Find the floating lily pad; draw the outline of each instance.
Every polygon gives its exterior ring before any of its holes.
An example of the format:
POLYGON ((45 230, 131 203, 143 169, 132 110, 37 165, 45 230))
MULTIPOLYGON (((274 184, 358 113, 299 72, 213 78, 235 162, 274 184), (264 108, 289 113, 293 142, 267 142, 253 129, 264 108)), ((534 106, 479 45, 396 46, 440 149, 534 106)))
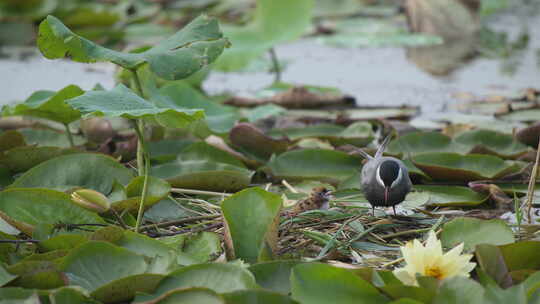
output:
POLYGON ((447 223, 443 227, 443 231, 441 235, 441 241, 443 246, 447 248, 452 248, 461 243, 464 243, 464 252, 471 252, 477 244, 487 244, 500 245, 512 243, 514 242, 514 235, 511 228, 503 221, 498 219, 490 220, 483 220, 472 218, 457 218, 447 223))
POLYGON ((346 269, 334 267, 329 265, 316 263, 308 263, 295 266, 291 275, 291 280, 292 298, 302 303, 344 303, 385 303, 389 300, 383 295, 373 286, 352 272, 346 269))
POLYGON ((525 110, 513 111, 507 114, 501 115, 497 117, 501 119, 509 121, 518 122, 533 122, 538 121, 538 120, 540 116, 540 109, 531 109, 529 110, 525 110))
POLYGON ((229 137, 233 145, 247 155, 251 155, 255 158, 265 161, 270 158, 273 154, 280 154, 286 151, 290 143, 288 139, 275 139, 265 134, 259 129, 252 124, 244 123, 239 123, 229 132, 229 137))
POLYGON ((25 139, 21 133, 15 130, 10 130, 0 134, 0 152, 6 151, 17 147, 25 146, 27 144, 26 143, 25 139))
POLYGON ((82 95, 84 91, 76 85, 70 85, 57 92, 49 91, 38 91, 34 93, 26 100, 20 104, 12 106, 4 106, 2 110, 2 115, 7 116, 20 115, 37 117, 52 120, 64 124, 68 124, 80 118, 81 114, 78 110, 74 109, 68 105, 65 101, 72 98, 82 95))
POLYGON ((15 181, 10 187, 15 188, 49 188, 63 191, 77 187, 92 189, 107 195, 111 192, 114 181, 124 184, 127 184, 134 175, 132 171, 126 168, 114 159, 105 155, 88 153, 77 153, 68 155, 60 156, 42 163, 38 166, 34 167, 18 178, 15 181))
POLYGON ((151 266, 144 271, 146 272, 157 274, 166 274, 172 270, 177 266, 175 249, 165 244, 164 243, 141 234, 130 231, 123 231, 122 237, 114 242, 116 245, 127 249, 138 254, 146 256, 152 261, 151 266))
POLYGON ((47 289, 57 288, 66 284, 64 275, 60 271, 55 263, 51 261, 21 261, 8 267, 9 272, 18 276, 18 277, 13 283, 17 286, 28 288, 47 289))
POLYGON ((501 251, 502 255, 507 266, 509 271, 532 270, 540 270, 540 260, 536 256, 540 249, 540 242, 536 241, 522 241, 515 243, 511 244, 507 244, 499 247, 501 251))
POLYGON ((241 290, 253 288, 257 288, 253 275, 246 269, 240 266, 226 263, 209 263, 205 264, 200 264, 184 267, 172 272, 162 281, 152 295, 138 295, 133 303, 139 303, 155 299, 175 289, 199 287, 207 288, 217 293, 232 292, 237 290, 241 290))
MULTIPOLYGON (((126 188, 126 199, 118 201, 112 203, 111 207, 119 211, 128 210, 132 212, 137 212, 141 201, 141 194, 143 190, 145 176, 138 176, 129 183, 126 188)), ((144 207, 148 208, 165 198, 170 194, 171 187, 169 183, 161 179, 155 177, 149 176, 147 183, 147 193, 145 198, 144 207)))
POLYGON ((521 142, 528 145, 532 146, 536 148, 540 139, 540 122, 536 123, 531 125, 531 126, 524 128, 520 130, 516 133, 516 138, 521 142))
POLYGON ((17 277, 17 276, 10 273, 2 266, 0 266, 0 287, 3 286, 11 281, 17 277))
POLYGON ((229 43, 221 34, 217 20, 202 16, 197 18, 174 35, 143 52, 137 53, 123 53, 105 48, 71 32, 61 21, 52 16, 48 16, 39 26, 39 34, 37 43, 40 50, 45 57, 51 59, 63 58, 69 56, 72 60, 80 62, 110 61, 128 69, 134 69, 143 64, 148 63, 151 71, 162 78, 173 80, 184 78, 189 76, 215 60, 229 43))
POLYGON ((486 154, 490 154, 505 158, 510 158, 514 159, 528 152, 528 147, 518 141, 511 135, 489 130, 476 129, 474 130, 465 132, 455 137, 454 141, 470 148, 470 153, 486 154))
POLYGON ((289 280, 292 268, 303 262, 297 261, 290 260, 288 261, 273 261, 254 264, 249 269, 253 274, 258 284, 263 288, 284 294, 290 294, 290 280, 289 280))
POLYGON ((227 255, 230 259, 239 258, 251 263, 271 259, 275 252, 277 244, 277 228, 282 200, 280 196, 263 190, 259 188, 250 188, 237 193, 223 201, 221 206, 226 226, 225 241, 227 255))
MULTIPOLYGON (((43 129, 34 129, 26 128, 19 130, 23 135, 28 145, 34 145, 51 147, 55 147, 66 148, 71 147, 69 140, 67 138, 65 133, 58 132, 53 130, 43 129)), ((82 136, 72 135, 75 147, 86 143, 86 141, 82 136)))
POLYGON ((90 241, 72 250, 68 256, 61 262, 60 267, 65 274, 70 284, 80 286, 91 292, 93 296, 107 303, 130 300, 136 292, 150 292, 163 277, 160 275, 144 274, 149 265, 144 256, 136 254, 126 249, 115 246, 109 243, 103 242, 90 241))
POLYGON ((522 167, 518 162, 506 161, 494 156, 476 154, 462 155, 455 153, 426 153, 415 156, 412 160, 416 166, 420 168, 429 176, 435 180, 460 181, 467 181, 487 179, 496 179, 518 171, 522 167))
POLYGON ((24 188, 14 188, 0 192, 0 215, 6 222, 27 234, 31 235, 35 225, 42 224, 50 224, 67 223, 71 224, 94 223, 104 223, 104 220, 96 214, 80 207, 72 203, 68 194, 48 189, 24 188))
POLYGON ((452 142, 452 138, 438 132, 416 132, 414 133, 410 133, 393 140, 389 144, 387 150, 388 154, 397 155, 413 156, 426 153, 437 152, 449 152, 468 153, 464 146, 458 145, 452 142))
POLYGON ((186 139, 184 140, 170 139, 165 140, 149 142, 148 141, 147 145, 151 159, 159 163, 163 163, 175 160, 182 150, 188 146, 194 143, 194 141, 186 139))
POLYGON ((223 297, 226 299, 227 303, 244 304, 263 304, 267 303, 278 304, 299 304, 298 302, 293 300, 289 297, 283 294, 278 293, 261 289, 253 289, 251 290, 246 290, 223 294, 223 297))
POLYGON ((177 303, 188 304, 197 304, 201 303, 210 304, 226 304, 225 300, 218 294, 210 289, 206 288, 199 288, 195 287, 193 288, 186 288, 174 289, 165 293, 157 298, 147 302, 135 302, 133 303, 156 304, 173 304, 177 303))
POLYGON ((488 194, 479 193, 474 191, 467 187, 459 186, 444 186, 422 185, 416 185, 414 188, 428 195, 428 200, 426 204, 436 206, 475 206, 483 203, 489 198, 488 194))
POLYGON ((24 146, 11 149, 7 151, 2 155, 0 155, 0 163, 14 173, 18 173, 26 171, 44 162, 62 155, 80 153, 80 151, 76 149, 65 149, 57 147, 46 147, 24 146))
POLYGON ((173 162, 152 167, 149 174, 166 180, 174 187, 203 190, 233 192, 247 187, 250 183, 253 172, 240 167, 222 163, 213 162, 209 162, 205 160, 189 160, 191 161, 173 162))
POLYGON ((269 134, 274 136, 279 135, 293 140, 297 140, 303 138, 319 138, 328 140, 335 145, 352 144, 358 146, 365 146, 373 140, 374 136, 371 124, 366 122, 359 122, 352 124, 348 127, 344 127, 337 125, 324 123, 298 128, 275 129, 269 134))
POLYGON ((337 183, 344 180, 361 168, 361 162, 359 158, 347 154, 343 152, 317 149, 307 149, 303 150, 289 151, 275 157, 273 157, 267 165, 274 177, 289 180, 298 180, 311 179, 325 181, 332 183, 337 183))

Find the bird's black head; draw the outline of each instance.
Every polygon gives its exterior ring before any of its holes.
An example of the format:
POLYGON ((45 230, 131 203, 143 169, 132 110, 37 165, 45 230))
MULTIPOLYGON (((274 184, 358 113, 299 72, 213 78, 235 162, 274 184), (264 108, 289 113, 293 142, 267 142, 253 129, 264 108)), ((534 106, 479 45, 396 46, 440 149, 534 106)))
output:
POLYGON ((395 161, 391 160, 385 160, 380 164, 378 169, 377 171, 379 175, 378 177, 386 187, 391 187, 392 183, 398 178, 400 172, 400 168, 399 164, 395 161))

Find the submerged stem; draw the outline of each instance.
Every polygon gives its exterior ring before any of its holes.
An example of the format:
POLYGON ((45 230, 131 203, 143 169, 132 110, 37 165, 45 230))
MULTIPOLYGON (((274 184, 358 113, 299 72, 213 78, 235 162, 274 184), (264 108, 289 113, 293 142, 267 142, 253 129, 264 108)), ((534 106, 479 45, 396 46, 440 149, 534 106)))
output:
POLYGON ((69 127, 69 124, 66 123, 64 124, 66 135, 68 139, 70 146, 71 147, 73 148, 75 146, 73 137, 69 127))
POLYGON ((280 82, 281 80, 281 70, 278 58, 274 48, 270 48, 269 52, 272 62, 273 66, 273 70, 275 78, 274 79, 274 83, 280 82))

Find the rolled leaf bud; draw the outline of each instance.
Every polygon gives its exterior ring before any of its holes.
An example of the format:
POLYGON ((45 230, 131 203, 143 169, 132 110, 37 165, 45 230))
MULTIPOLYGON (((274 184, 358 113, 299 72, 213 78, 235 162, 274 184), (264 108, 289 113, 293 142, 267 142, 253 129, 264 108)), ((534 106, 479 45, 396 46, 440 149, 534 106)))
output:
POLYGON ((80 206, 84 208, 98 213, 102 213, 108 211, 110 208, 111 204, 107 197, 101 193, 93 190, 87 189, 81 189, 75 191, 71 194, 71 198, 73 202, 80 206))

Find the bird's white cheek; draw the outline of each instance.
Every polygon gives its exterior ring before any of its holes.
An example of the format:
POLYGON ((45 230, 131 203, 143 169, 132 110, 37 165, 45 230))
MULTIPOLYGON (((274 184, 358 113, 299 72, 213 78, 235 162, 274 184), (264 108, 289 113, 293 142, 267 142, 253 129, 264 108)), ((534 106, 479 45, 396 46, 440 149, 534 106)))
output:
POLYGON ((376 179, 380 186, 385 187, 385 185, 380 176, 380 167, 381 166, 377 167, 376 174, 376 179))

